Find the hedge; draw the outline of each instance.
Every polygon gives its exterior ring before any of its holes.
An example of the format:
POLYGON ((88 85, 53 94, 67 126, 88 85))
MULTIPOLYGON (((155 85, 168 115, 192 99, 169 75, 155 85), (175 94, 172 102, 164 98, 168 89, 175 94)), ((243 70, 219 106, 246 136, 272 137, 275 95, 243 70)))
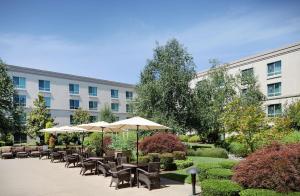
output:
POLYGON ((240 191, 243 189, 241 186, 234 182, 230 180, 223 180, 209 179, 201 182, 202 195, 205 196, 238 196, 240 191))
POLYGON ((246 157, 249 153, 248 149, 247 148, 244 144, 237 142, 232 142, 231 144, 230 142, 229 148, 229 152, 237 156, 238 157, 246 157))
POLYGON ((174 161, 174 158, 172 153, 165 153, 161 154, 160 158, 162 159, 160 160, 162 165, 164 166, 162 167, 166 170, 176 170, 176 164, 172 161, 174 161))
POLYGON ((149 156, 139 156, 138 160, 139 158, 139 163, 149 163, 150 159, 149 156))
POLYGON ((175 163, 177 167, 177 169, 184 169, 189 167, 193 165, 193 160, 189 159, 185 159, 187 160, 175 160, 175 163))
POLYGON ((223 168, 227 169, 231 169, 239 163, 239 161, 231 160, 227 160, 217 163, 223 168))
POLYGON ((231 178, 233 175, 233 171, 231 169, 217 168, 211 168, 213 169, 208 169, 206 173, 207 173, 207 178, 210 179, 231 179, 231 178))
POLYGON ((155 162, 154 161, 155 158, 159 158, 160 156, 160 154, 158 153, 148 153, 147 156, 149 157, 149 161, 151 162, 155 162))
POLYGON ((199 163, 197 166, 198 172, 199 170, 198 177, 200 181, 201 181, 207 178, 207 170, 214 168, 221 168, 221 166, 219 164, 215 163, 199 163))
POLYGON ((198 135, 193 135, 195 136, 191 136, 188 140, 188 142, 192 143, 196 143, 200 142, 201 139, 200 138, 198 135))
POLYGON ((188 150, 188 156, 195 156, 206 157, 223 158, 228 158, 228 154, 226 150, 222 148, 205 148, 201 149, 197 149, 196 151, 188 150))
POLYGON ((188 141, 190 137, 187 135, 179 135, 179 137, 180 141, 184 142, 188 142, 188 141))
POLYGON ((174 151, 173 154, 175 160, 185 160, 186 158, 186 153, 183 151, 174 151))
POLYGON ((240 196, 280 196, 284 195, 291 196, 300 196, 300 192, 295 192, 283 193, 279 193, 275 191, 266 189, 245 189, 240 192, 240 196))

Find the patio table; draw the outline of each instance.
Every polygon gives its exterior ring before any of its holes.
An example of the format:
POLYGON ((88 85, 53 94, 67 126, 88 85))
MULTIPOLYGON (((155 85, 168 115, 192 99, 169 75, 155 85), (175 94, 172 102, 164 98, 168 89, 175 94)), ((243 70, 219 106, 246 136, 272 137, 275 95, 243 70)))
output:
POLYGON ((146 169, 147 171, 148 165, 148 164, 139 163, 138 165, 135 163, 125 163, 121 165, 125 168, 131 168, 131 170, 134 175, 133 185, 134 184, 135 184, 138 182, 137 179, 138 181, 137 176, 138 178, 137 172, 137 168, 144 169, 146 169))

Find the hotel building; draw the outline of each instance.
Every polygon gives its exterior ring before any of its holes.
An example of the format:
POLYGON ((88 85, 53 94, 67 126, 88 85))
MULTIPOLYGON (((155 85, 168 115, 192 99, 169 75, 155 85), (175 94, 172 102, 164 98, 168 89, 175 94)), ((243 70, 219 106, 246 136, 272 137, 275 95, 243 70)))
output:
POLYGON ((98 119, 99 112, 105 105, 109 106, 118 119, 126 119, 129 115, 131 102, 135 96, 135 85, 111 81, 67 74, 29 68, 10 65, 7 65, 8 72, 12 78, 17 93, 14 97, 14 101, 25 107, 25 112, 28 116, 28 112, 32 109, 34 100, 41 94, 45 98, 46 106, 50 109, 51 115, 59 126, 68 125, 72 124, 72 116, 75 110, 79 108, 89 111, 90 115, 90 121, 92 122, 98 119))
MULTIPOLYGON (((284 106, 300 98, 300 42, 292 45, 259 54, 241 59, 230 63, 226 65, 228 69, 228 74, 236 75, 237 74, 245 74, 250 72, 254 74, 257 78, 260 88, 261 92, 266 96, 266 101, 264 102, 265 108, 267 115, 271 117, 281 114, 284 108, 284 106)), ((205 79, 208 75, 208 71, 204 71, 197 74, 197 78, 191 82, 191 87, 194 88, 197 82, 205 79)))

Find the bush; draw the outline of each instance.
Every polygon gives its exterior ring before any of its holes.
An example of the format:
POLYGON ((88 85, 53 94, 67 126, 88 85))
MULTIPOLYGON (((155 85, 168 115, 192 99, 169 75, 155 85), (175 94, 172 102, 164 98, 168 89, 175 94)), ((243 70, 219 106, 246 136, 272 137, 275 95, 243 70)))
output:
POLYGON ((222 168, 228 169, 231 169, 236 166, 239 162, 240 161, 230 160, 226 160, 218 163, 222 168))
POLYGON ((112 139, 111 145, 109 147, 115 150, 134 150, 136 147, 136 136, 135 132, 129 132, 128 135, 128 137, 123 135, 124 134, 118 134, 113 136, 112 139))
POLYGON ((3 146, 5 146, 5 142, 0 140, 0 147, 3 146))
POLYGON ((279 192, 300 191, 300 161, 299 157, 300 153, 300 143, 296 144, 283 145, 274 143, 270 146, 261 149, 255 152, 250 155, 244 160, 239 163, 235 168, 235 172, 233 178, 237 182, 245 187, 250 188, 262 188, 275 190, 279 192))
POLYGON ((173 154, 171 153, 165 153, 160 156, 161 160, 161 164, 162 164, 164 169, 167 170, 176 170, 176 164, 172 161, 174 161, 173 154))
POLYGON ((160 154, 158 153, 149 153, 148 155, 150 162, 154 162, 155 157, 156 158, 160 158, 160 154))
POLYGON ((231 178, 233 175, 233 173, 231 169, 217 168, 214 168, 207 170, 207 178, 210 179, 231 179, 231 178))
POLYGON ((168 133, 158 133, 154 135, 146 137, 140 142, 139 147, 142 152, 146 154, 155 152, 158 153, 165 153, 169 152, 170 153, 174 151, 184 151, 186 150, 184 145, 183 144, 176 135, 168 133))
POLYGON ((280 196, 283 194, 279 193, 278 193, 272 190, 262 189, 248 189, 244 190, 240 192, 240 196, 280 196))
POLYGON ((183 160, 176 160, 174 161, 177 167, 177 169, 184 169, 189 167, 193 165, 193 160, 188 158, 189 159, 183 160))
POLYGON ((190 137, 187 135, 179 135, 179 137, 180 141, 184 142, 188 142, 188 141, 190 137))
POLYGON ((139 156, 139 163, 143 163, 144 164, 149 163, 149 160, 150 162, 149 156, 139 156))
POLYGON ((221 180, 210 179, 206 180, 203 180, 205 181, 201 182, 202 195, 205 196, 238 196, 240 191, 243 189, 241 186, 236 183, 231 181, 232 180, 221 180))
POLYGON ((221 168, 221 166, 219 164, 215 163, 199 163, 197 166, 198 172, 199 170, 198 177, 200 181, 201 181, 207 178, 207 172, 209 169, 216 168, 221 168))
POLYGON ((285 136, 282 140, 282 142, 287 144, 296 143, 300 143, 300 132, 298 131, 294 131, 296 132, 293 132, 285 136))
POLYGON ((185 160, 186 158, 186 153, 183 151, 174 151, 173 154, 175 160, 185 160))
POLYGON ((195 136, 191 136, 188 140, 188 142, 192 143, 196 143, 200 142, 201 139, 200 138, 198 135, 193 135, 195 136))
POLYGON ((191 156, 209 157, 222 158, 228 158, 228 154, 226 150, 222 148, 202 148, 197 149, 197 150, 193 152, 190 150, 188 151, 188 155, 191 156))
POLYGON ((232 142, 231 144, 230 142, 229 148, 229 152, 237 156, 238 157, 246 157, 249 153, 248 149, 247 148, 244 144, 237 142, 232 142))

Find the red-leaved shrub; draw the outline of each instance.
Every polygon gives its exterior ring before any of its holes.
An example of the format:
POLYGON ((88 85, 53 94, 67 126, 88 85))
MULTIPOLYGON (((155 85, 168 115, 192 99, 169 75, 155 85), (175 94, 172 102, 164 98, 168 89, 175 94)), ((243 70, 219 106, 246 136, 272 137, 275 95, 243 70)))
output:
POLYGON ((233 180, 245 187, 254 188, 262 188, 275 190, 279 192, 300 191, 300 143, 296 144, 283 145, 281 144, 275 143, 271 145, 255 152, 251 154, 244 160, 239 163, 235 168, 235 172, 233 178, 233 180))
MULTIPOLYGON (((112 142, 112 138, 109 136, 104 136, 103 141, 104 152, 105 151, 106 151, 110 149, 109 146, 110 146, 112 142)), ((101 147, 99 148, 102 148, 102 143, 101 145, 100 143, 101 147)))
POLYGON ((163 153, 177 151, 184 151, 186 150, 185 147, 178 137, 176 135, 168 133, 158 133, 151 136, 146 137, 140 142, 139 146, 140 150, 145 153, 163 153))

